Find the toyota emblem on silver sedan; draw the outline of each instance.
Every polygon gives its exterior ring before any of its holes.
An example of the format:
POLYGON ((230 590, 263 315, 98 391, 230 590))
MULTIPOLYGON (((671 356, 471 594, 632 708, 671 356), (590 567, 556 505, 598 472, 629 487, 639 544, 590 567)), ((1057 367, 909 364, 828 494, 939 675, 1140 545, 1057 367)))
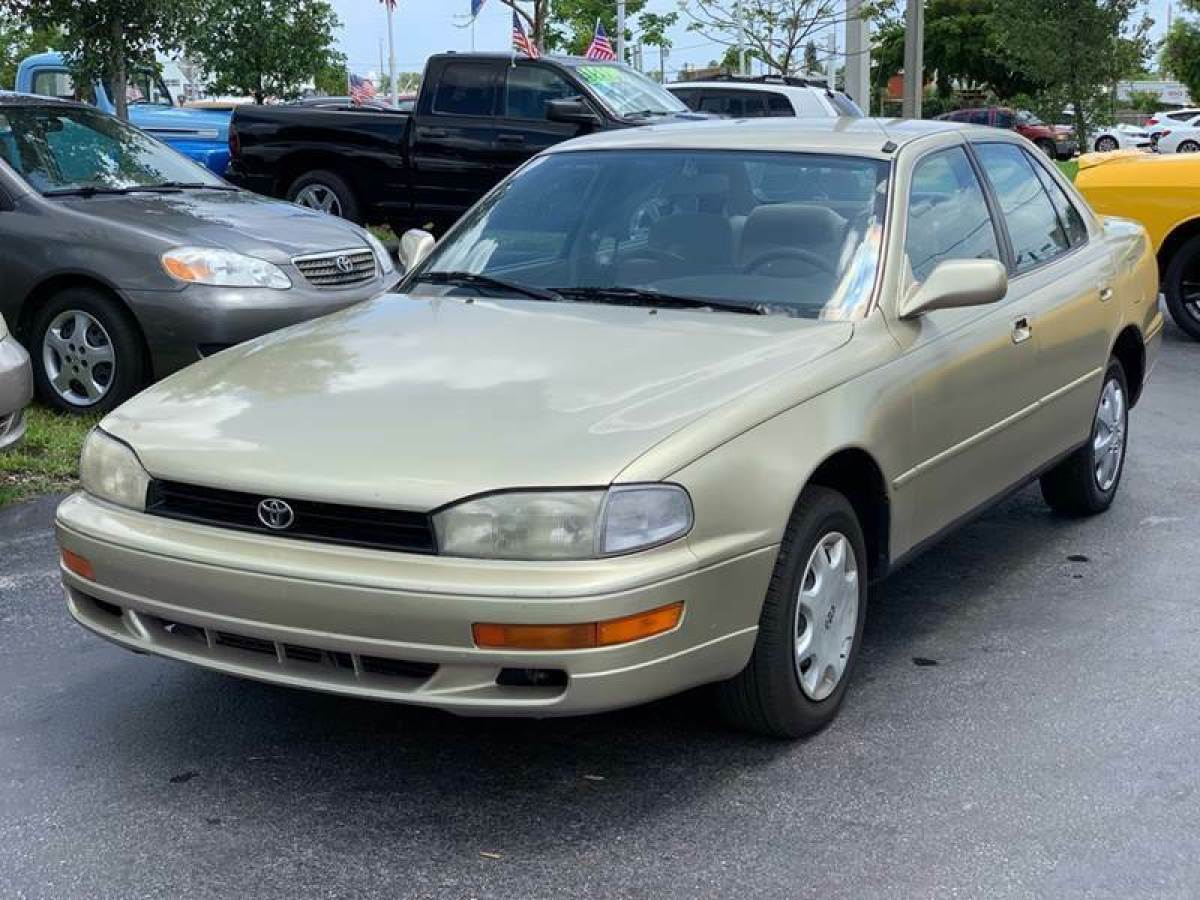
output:
POLYGON ((340 255, 335 260, 335 266, 342 274, 349 274, 353 272, 353 263, 349 257, 344 255, 340 255))
POLYGON ((260 502, 257 511, 260 522, 267 527, 273 530, 285 530, 292 526, 295 519, 294 509, 285 501, 273 498, 269 498, 260 502))

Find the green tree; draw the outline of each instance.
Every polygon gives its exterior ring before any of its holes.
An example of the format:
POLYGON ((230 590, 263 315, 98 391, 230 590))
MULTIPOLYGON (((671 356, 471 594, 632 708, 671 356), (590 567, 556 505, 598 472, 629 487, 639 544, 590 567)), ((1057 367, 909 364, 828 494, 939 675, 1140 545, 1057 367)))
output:
MULTIPOLYGON (((815 34, 841 21, 844 9, 843 0, 679 0, 681 10, 689 20, 688 30, 700 34, 710 41, 734 49, 738 43, 738 9, 741 13, 742 44, 751 57, 760 60, 775 74, 794 75, 801 66, 803 49, 815 34)), ((864 9, 864 15, 872 15, 873 7, 864 9)))
POLYGON ((340 22, 327 0, 204 0, 204 10, 187 42, 189 54, 205 71, 215 92, 253 96, 258 104, 267 97, 290 98, 297 96, 309 81, 315 81, 318 74, 345 66, 345 58, 334 49, 334 32, 340 22))
POLYGON ((656 13, 643 13, 638 21, 639 39, 642 45, 659 48, 659 69, 660 81, 666 82, 665 60, 666 53, 673 44, 668 33, 671 28, 677 24, 679 18, 677 13, 660 14, 656 13))
MULTIPOLYGON (((1187 16, 1181 16, 1174 21, 1163 43, 1160 60, 1162 68, 1186 86, 1193 99, 1200 96, 1200 26, 1195 19, 1187 16)), ((1190 12, 1200 12, 1200 0, 1182 0, 1181 5, 1190 12)))
MULTIPOLYGON (((562 50, 568 53, 579 55, 585 52, 593 38, 597 21, 601 21, 615 48, 617 32, 616 4, 607 0, 554 0, 547 25, 546 38, 546 48, 562 50)), ((627 0, 627 23, 625 39, 628 43, 633 38, 628 23, 645 8, 647 0, 627 0)))
POLYGON ((1071 106, 1079 146, 1087 146, 1088 133, 1111 112, 1112 88, 1119 79, 1138 69, 1149 50, 1147 35, 1151 22, 1143 16, 1135 18, 1141 0, 1004 0, 996 8, 997 32, 1011 61, 1042 86, 1039 107, 1059 111, 1071 106))
POLYGON ((1155 112, 1162 107, 1161 97, 1156 93, 1152 91, 1135 91, 1130 92, 1128 100, 1126 105, 1131 109, 1138 112, 1150 114, 1155 112))
POLYGON ((118 117, 128 120, 127 93, 129 67, 156 67, 157 52, 179 51, 194 19, 201 0, 26 0, 0 0, 0 12, 6 12, 33 31, 57 31, 74 78, 80 85, 99 81, 108 84, 118 117))
POLYGON ((803 67, 806 74, 823 74, 824 70, 819 60, 819 53, 815 40, 809 40, 804 47, 804 62, 803 67))
POLYGON ((48 50, 56 50, 62 48, 62 36, 57 28, 41 29, 33 29, 19 21, 0 14, 0 89, 10 89, 15 86, 17 68, 22 60, 28 56, 48 50))

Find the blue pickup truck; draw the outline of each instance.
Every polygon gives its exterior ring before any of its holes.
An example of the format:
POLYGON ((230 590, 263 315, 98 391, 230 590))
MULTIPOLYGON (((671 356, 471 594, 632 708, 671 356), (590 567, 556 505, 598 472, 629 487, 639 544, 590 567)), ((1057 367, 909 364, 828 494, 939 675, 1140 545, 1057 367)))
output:
MULTIPOLYGON (((229 161, 228 135, 231 113, 226 111, 190 109, 178 107, 162 80, 152 71, 139 69, 131 72, 128 89, 130 122, 219 175, 224 174, 229 161)), ((19 64, 15 88, 18 92, 87 102, 110 114, 116 112, 110 89, 102 82, 91 86, 76 86, 63 56, 53 51, 28 57, 19 64)))

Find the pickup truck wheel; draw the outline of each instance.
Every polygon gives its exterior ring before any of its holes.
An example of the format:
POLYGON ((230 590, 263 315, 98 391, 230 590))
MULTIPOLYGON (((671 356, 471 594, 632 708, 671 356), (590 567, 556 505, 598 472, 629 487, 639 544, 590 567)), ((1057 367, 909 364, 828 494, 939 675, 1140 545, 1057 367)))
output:
POLYGON ((1168 308, 1176 324, 1193 339, 1200 340, 1200 235, 1188 240, 1176 251, 1168 265, 1163 281, 1163 288, 1168 308))
POLYGON ((851 504, 840 493, 822 486, 806 487, 787 526, 760 618, 758 637, 749 663, 739 675, 717 686, 717 705, 733 725, 772 737, 795 738, 819 731, 834 718, 844 697, 861 642, 867 607, 869 574, 863 534, 851 504))
POLYGON ((1040 484, 1044 499, 1053 510, 1062 515, 1077 517, 1094 515, 1106 511, 1112 504, 1121 481, 1128 442, 1128 386, 1123 367, 1115 358, 1109 360, 1088 441, 1070 456, 1041 477, 1040 484))
POLYGON ((296 179, 289 188, 287 195, 289 200, 301 206, 356 222, 361 223, 359 204, 348 184, 339 176, 331 172, 320 170, 307 173, 296 179))
POLYGON ((135 321, 118 301, 99 290, 86 287, 65 289, 55 295, 38 311, 32 325, 30 347, 36 389, 40 400, 59 411, 76 414, 106 413, 133 395, 143 385, 146 365, 143 343, 135 321))

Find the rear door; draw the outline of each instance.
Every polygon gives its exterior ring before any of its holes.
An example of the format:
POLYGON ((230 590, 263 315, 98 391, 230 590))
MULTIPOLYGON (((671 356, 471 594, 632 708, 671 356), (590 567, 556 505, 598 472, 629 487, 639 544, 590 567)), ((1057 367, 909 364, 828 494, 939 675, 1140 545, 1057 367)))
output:
POLYGON ((476 59, 444 60, 438 69, 427 73, 428 88, 422 91, 413 122, 410 153, 414 201, 421 216, 427 216, 436 227, 445 227, 455 220, 498 181, 496 128, 506 64, 502 59, 476 59))
POLYGON ((497 180, 501 179, 536 154, 556 144, 579 135, 582 128, 577 124, 553 122, 546 117, 546 105, 549 101, 579 97, 590 104, 582 91, 552 66, 524 60, 506 68, 501 119, 498 123, 495 155, 497 180))

